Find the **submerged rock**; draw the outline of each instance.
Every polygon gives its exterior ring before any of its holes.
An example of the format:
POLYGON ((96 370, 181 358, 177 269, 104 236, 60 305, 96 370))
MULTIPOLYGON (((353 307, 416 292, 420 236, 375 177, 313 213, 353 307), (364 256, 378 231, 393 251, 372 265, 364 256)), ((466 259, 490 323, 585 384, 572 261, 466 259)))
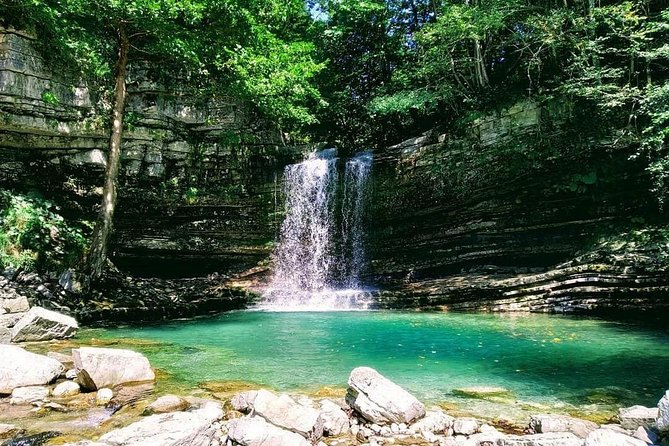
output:
POLYGON ((665 394, 658 403, 658 412, 657 427, 660 432, 669 432, 669 390, 667 390, 665 394))
POLYGON ((35 385, 42 385, 50 383, 59 376, 64 370, 63 365, 59 362, 45 356, 28 352, 22 348, 16 346, 6 345, 0 345, 0 383, 0 394, 10 394, 14 388, 35 385))
POLYGON ((609 429, 599 429, 589 434, 585 441, 585 446, 647 446, 646 442, 625 434, 620 433, 609 429))
POLYGON ((78 380, 82 386, 94 390, 106 387, 113 387, 120 384, 155 380, 155 375, 146 357, 139 353, 129 350, 105 348, 83 347, 72 351, 78 380))
POLYGON ((63 339, 68 338, 74 335, 78 329, 78 325, 75 319, 69 316, 39 307, 33 307, 16 323, 12 329, 12 342, 42 341, 56 339, 63 339))
POLYGON ((348 381, 349 386, 346 397, 347 404, 369 421, 380 424, 403 423, 409 424, 425 415, 425 407, 415 397, 399 386, 386 378, 370 367, 359 367, 352 371, 348 381))
POLYGON ((510 397, 512 392, 507 389, 500 387, 478 386, 474 386, 472 387, 468 387, 453 389, 452 393, 455 395, 460 396, 471 398, 486 399, 496 397, 510 397))
POLYGON ((219 403, 207 402, 202 408, 187 412, 176 412, 149 416, 124 428, 112 431, 99 438, 98 442, 112 446, 158 445, 163 446, 212 446, 220 444, 218 439, 219 429, 215 423, 223 417, 223 411, 219 403))
POLYGON ((619 413, 620 423, 623 428, 629 430, 636 430, 639 426, 648 427, 655 426, 658 417, 659 411, 658 407, 652 408, 648 408, 640 405, 636 405, 631 407, 619 409, 619 413))
POLYGON ((317 410, 296 403, 292 398, 285 394, 278 396, 269 391, 263 389, 258 391, 255 399, 253 403, 253 408, 254 414, 277 426, 299 434, 306 438, 313 440, 319 439, 323 434, 324 422, 317 410))
POLYGON ((580 438, 586 438, 588 435, 599 427, 596 423, 589 421, 563 415, 545 414, 541 414, 531 416, 529 426, 530 431, 537 433, 568 432, 572 433, 580 438))
POLYGON ((311 443, 299 434, 282 429, 267 422, 263 418, 254 417, 252 418, 242 418, 231 420, 228 424, 228 439, 232 441, 234 445, 247 446, 311 446, 311 443))

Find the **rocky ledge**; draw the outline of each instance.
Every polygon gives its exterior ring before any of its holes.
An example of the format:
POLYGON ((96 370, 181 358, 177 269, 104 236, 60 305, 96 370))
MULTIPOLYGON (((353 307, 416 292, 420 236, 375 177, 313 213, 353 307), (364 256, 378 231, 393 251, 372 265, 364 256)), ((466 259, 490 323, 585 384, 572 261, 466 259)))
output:
MULTIPOLYGON (((471 446, 635 446, 666 445, 669 438, 669 390, 655 408, 636 406, 621 409, 617 424, 598 425, 594 422, 557 414, 538 414, 531 416, 523 432, 509 432, 472 417, 455 417, 438 407, 427 407, 408 392, 370 367, 358 367, 351 372, 346 398, 312 398, 302 395, 279 394, 265 389, 250 390, 225 396, 214 394, 218 401, 190 396, 164 395, 157 398, 142 385, 153 385, 156 376, 145 357, 129 350, 83 347, 73 350, 71 355, 50 353, 46 356, 31 353, 17 346, 0 346, 0 355, 10 360, 0 363, 0 407, 30 407, 27 417, 41 417, 50 412, 79 412, 79 420, 97 420, 98 434, 86 436, 78 423, 68 423, 70 432, 48 431, 30 431, 13 424, 0 424, 0 440, 5 440, 4 445, 66 444, 70 446, 119 446, 144 445, 179 446, 323 446, 350 445, 375 446, 397 444, 408 445, 471 446), (142 409, 133 420, 116 419, 128 404, 142 409), (103 417, 96 407, 104 407, 103 417)), ((68 425, 61 417, 59 421, 61 428, 68 425)))

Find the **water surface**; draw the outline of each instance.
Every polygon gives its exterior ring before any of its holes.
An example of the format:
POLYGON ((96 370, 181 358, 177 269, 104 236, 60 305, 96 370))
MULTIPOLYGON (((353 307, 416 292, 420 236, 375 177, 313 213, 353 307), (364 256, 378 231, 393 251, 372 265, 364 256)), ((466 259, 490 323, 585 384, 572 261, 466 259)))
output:
POLYGON ((343 387, 352 368, 363 365, 371 366, 426 401, 442 401, 451 398, 453 389, 472 386, 501 386, 513 392, 513 400, 561 404, 655 405, 669 384, 669 330, 593 319, 542 315, 459 314, 387 312, 281 312, 241 311, 228 313, 212 318, 127 328, 84 330, 80 337, 147 339, 160 342, 159 347, 143 347, 140 342, 136 348, 145 352, 153 365, 170 373, 174 379, 191 385, 210 380, 242 380, 269 386, 278 390, 312 390, 325 386, 343 387))

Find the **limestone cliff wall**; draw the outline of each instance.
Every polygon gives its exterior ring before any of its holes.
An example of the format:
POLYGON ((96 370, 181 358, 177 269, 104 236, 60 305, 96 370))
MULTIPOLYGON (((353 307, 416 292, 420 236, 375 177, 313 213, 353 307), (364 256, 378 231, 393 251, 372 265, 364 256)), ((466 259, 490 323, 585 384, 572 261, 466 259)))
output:
MULTIPOLYGON (((148 66, 135 62, 129 69, 126 118, 115 238, 112 251, 117 265, 139 273, 185 276, 219 271, 226 272, 249 268, 268 255, 268 243, 274 236, 275 185, 284 165, 296 155, 285 146, 277 129, 257 118, 250 108, 232 98, 203 98, 189 92, 188 84, 168 88, 153 79, 148 66)), ((75 75, 77 71, 47 63, 39 50, 39 42, 19 31, 0 29, 0 186, 22 190, 36 190, 63 203, 65 213, 75 218, 92 219, 100 198, 108 140, 108 97, 75 75)))

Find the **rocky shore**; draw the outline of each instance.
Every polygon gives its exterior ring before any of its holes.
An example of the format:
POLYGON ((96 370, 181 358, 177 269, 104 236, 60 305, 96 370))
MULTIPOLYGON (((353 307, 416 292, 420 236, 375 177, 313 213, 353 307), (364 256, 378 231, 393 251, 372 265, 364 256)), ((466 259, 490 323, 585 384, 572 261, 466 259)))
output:
POLYGON ((249 389, 242 392, 215 392, 205 397, 165 394, 158 390, 162 378, 151 367, 146 357, 131 350, 93 347, 72 348, 71 354, 52 351, 45 355, 33 353, 17 345, 2 345, 0 352, 0 441, 3 446, 31 445, 108 446, 152 445, 245 446, 428 445, 451 446, 634 446, 667 445, 669 440, 669 390, 654 408, 638 406, 621 408, 615 424, 601 424, 560 414, 533 414, 523 429, 515 429, 469 417, 455 417, 439 406, 427 407, 404 389, 371 368, 359 366, 351 372, 345 397, 313 397, 275 393, 266 389, 249 389))

